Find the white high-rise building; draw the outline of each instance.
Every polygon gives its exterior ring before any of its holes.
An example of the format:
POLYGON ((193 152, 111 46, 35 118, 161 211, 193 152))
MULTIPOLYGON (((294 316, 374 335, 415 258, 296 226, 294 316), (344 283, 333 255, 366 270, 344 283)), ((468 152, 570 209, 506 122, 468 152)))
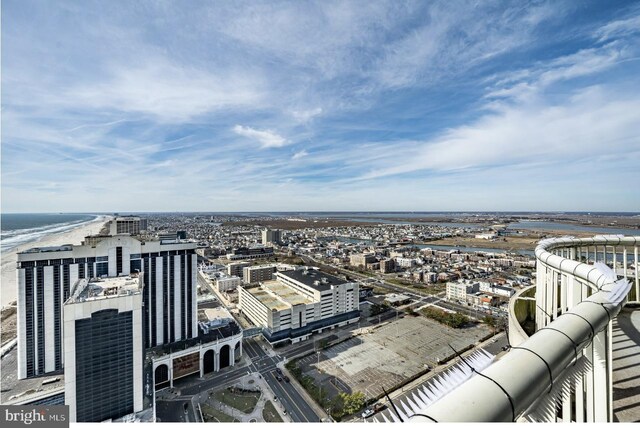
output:
POLYGON ((144 346, 151 347, 197 336, 196 283, 197 243, 186 241, 162 242, 153 238, 123 234, 86 237, 82 245, 64 245, 56 247, 33 248, 18 254, 17 282, 18 286, 18 377, 21 379, 64 369, 63 319, 62 308, 64 303, 70 296, 70 290, 77 280, 128 275, 137 272, 144 273, 145 285, 142 295, 143 306, 144 346))
POLYGON ((277 229, 269 230, 271 229, 264 229, 262 232, 262 245, 266 245, 270 243, 275 244, 280 244, 281 242, 281 230, 277 229))
POLYGON ((132 277, 128 276, 94 280, 80 279, 72 287, 70 297, 64 305, 63 313, 64 327, 65 404, 69 406, 70 422, 100 422, 125 416, 143 410, 143 319, 142 315, 143 275, 132 277))

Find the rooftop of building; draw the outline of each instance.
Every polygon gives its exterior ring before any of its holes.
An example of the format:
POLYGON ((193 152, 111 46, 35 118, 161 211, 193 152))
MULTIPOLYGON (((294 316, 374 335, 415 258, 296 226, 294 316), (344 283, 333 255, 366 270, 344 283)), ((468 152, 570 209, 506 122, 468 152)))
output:
POLYGON ((111 277, 107 278, 81 279, 77 281, 73 289, 72 294, 65 304, 78 303, 115 297, 126 296, 141 293, 141 287, 140 278, 134 275, 130 276, 111 277))
POLYGON ((262 287, 269 290, 286 303, 292 306, 302 304, 308 304, 313 303, 313 300, 304 295, 289 287, 277 280, 270 281, 265 281, 261 283, 262 287))
POLYGON ((73 244, 64 244, 58 246, 40 247, 36 247, 28 249, 18 253, 19 254, 39 253, 48 252, 73 251, 73 244))
POLYGON ((287 309, 291 306, 289 305, 279 298, 266 291, 266 289, 262 287, 257 287, 255 288, 249 288, 245 289, 264 305, 269 309, 278 311, 287 309))
POLYGON ((198 336, 194 338, 185 339, 171 343, 157 346, 145 350, 145 359, 153 359, 171 353, 185 350, 196 346, 200 344, 204 344, 222 340, 242 333, 242 329, 228 311, 224 310, 223 313, 215 311, 205 314, 203 318, 199 316, 198 329, 198 336), (207 321, 202 319, 212 314, 214 318, 207 321), (222 317, 216 319, 214 314, 222 314, 222 317))
POLYGON ((288 278, 301 283, 318 291, 325 291, 330 290, 332 286, 343 284, 347 282, 343 279, 337 277, 314 269, 305 269, 307 268, 298 270, 279 272, 278 275, 286 276, 288 278))
POLYGON ((17 377, 18 367, 18 349, 15 345, 9 352, 2 357, 2 388, 0 396, 0 401, 3 404, 18 404, 31 401, 48 396, 64 392, 64 373, 55 373, 19 380, 17 377))
POLYGON ((260 265, 246 266, 245 269, 254 270, 266 269, 270 269, 275 270, 276 268, 274 265, 270 264, 262 264, 264 265, 260 265))

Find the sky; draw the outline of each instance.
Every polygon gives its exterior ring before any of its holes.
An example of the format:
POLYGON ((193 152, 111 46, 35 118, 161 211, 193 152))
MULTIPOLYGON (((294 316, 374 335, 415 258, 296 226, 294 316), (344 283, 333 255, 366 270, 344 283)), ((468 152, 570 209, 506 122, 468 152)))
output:
POLYGON ((617 1, 327 1, 243 2, 3 0, 2 5, 1 212, 290 211, 640 211, 640 3, 617 1))

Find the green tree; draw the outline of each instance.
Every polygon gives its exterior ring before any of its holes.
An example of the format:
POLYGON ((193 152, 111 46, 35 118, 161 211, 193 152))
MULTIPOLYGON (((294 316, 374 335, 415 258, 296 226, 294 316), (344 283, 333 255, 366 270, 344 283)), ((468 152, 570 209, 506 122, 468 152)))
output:
POLYGON ((352 394, 340 393, 340 395, 343 400, 344 404, 343 409, 345 414, 351 414, 355 413, 363 407, 366 401, 364 393, 358 391, 352 394))
POLYGON ((496 319, 493 317, 488 315, 482 318, 482 322, 483 322, 489 326, 489 327, 494 328, 496 327, 496 319))

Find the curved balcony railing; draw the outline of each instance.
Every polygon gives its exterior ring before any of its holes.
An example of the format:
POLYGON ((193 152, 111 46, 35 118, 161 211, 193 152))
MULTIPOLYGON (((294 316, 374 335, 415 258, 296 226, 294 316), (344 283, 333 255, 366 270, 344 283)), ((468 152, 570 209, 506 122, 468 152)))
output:
MULTIPOLYGON (((515 343, 506 355, 436 401, 418 409, 411 418, 411 422, 484 422, 525 420, 547 422, 561 421, 592 422, 613 422, 612 395, 612 322, 627 300, 637 303, 640 293, 638 255, 640 237, 598 236, 586 239, 556 238, 543 241, 536 247, 537 271, 535 291, 535 333, 529 337, 520 325, 515 329, 521 343, 515 343), (595 261, 608 264, 614 272, 594 266, 595 261)), ((521 309, 512 302, 510 315, 516 317, 521 309)), ((522 301, 527 297, 523 291, 517 298, 522 301)), ((527 303, 527 311, 531 311, 531 303, 527 303)))

